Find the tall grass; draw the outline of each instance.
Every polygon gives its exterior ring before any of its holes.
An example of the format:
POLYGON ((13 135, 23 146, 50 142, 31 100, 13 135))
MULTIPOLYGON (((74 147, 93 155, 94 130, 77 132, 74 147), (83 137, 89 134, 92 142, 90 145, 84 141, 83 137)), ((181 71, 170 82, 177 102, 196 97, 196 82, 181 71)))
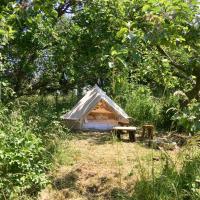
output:
POLYGON ((148 122, 156 124, 160 117, 160 115, 161 105, 159 100, 152 96, 150 89, 146 88, 148 87, 141 86, 139 87, 133 88, 127 97, 126 105, 125 109, 129 115, 133 118, 136 123, 146 123, 148 122))
POLYGON ((136 184, 131 200, 136 200, 192 200, 196 200, 200 199, 200 187, 199 183, 200 173, 200 153, 199 149, 193 146, 194 147, 189 147, 179 155, 177 162, 175 162, 164 152, 165 159, 161 167, 161 171, 159 174, 155 174, 153 169, 150 174, 145 174, 143 170, 140 176, 141 178, 136 184))

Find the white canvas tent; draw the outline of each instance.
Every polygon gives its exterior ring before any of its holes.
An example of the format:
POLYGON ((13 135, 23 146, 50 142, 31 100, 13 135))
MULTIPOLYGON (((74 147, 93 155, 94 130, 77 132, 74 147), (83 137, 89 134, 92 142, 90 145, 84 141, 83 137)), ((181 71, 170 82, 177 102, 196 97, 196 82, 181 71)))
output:
POLYGON ((119 124, 119 122, 128 124, 129 122, 129 117, 122 108, 121 108, 112 100, 107 96, 105 92, 100 89, 96 84, 92 89, 88 91, 84 97, 77 103, 73 109, 61 117, 66 122, 68 127, 72 129, 93 130, 108 130, 112 129, 112 127, 119 124))

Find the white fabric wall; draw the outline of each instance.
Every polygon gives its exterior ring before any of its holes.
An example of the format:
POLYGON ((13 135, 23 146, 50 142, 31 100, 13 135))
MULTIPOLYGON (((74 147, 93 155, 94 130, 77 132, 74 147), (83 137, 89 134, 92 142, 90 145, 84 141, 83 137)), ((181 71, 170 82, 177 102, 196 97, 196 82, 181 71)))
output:
POLYGON ((83 123, 83 129, 88 130, 110 130, 114 127, 113 126, 117 125, 117 121, 115 124, 114 122, 110 123, 107 121, 89 121, 85 123, 83 123))

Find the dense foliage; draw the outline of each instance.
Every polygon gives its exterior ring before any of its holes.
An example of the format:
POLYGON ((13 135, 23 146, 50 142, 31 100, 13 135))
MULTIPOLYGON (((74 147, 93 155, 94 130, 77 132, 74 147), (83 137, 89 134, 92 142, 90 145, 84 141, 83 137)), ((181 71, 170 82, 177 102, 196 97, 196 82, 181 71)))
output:
POLYGON ((0 167, 1 171, 0 188, 0 198, 3 199, 12 198, 16 198, 15 194, 16 195, 25 192, 30 192, 30 194, 33 194, 39 190, 43 186, 47 183, 47 179, 45 173, 48 168, 49 162, 44 156, 45 152, 45 149, 41 139, 31 132, 31 130, 27 127, 24 124, 19 113, 15 112, 11 113, 8 118, 8 111, 2 107, 1 108, 4 113, 1 112, 1 121, 0 119, 1 127, 1 131, 0 138, 1 136, 0 153, 0 167))
POLYGON ((61 124, 58 120, 57 112, 61 112, 64 106, 68 106, 61 99, 56 102, 53 97, 42 97, 34 96, 26 99, 26 101, 22 98, 9 103, 7 106, 1 104, 1 109, 0 122, 1 126, 0 135, 1 140, 0 147, 0 189, 0 199, 20 199, 20 197, 28 195, 35 195, 50 181, 46 174, 51 168, 54 158, 53 156, 56 151, 59 139, 60 138, 65 139, 68 132, 61 124))
POLYGON ((160 119, 160 113, 161 107, 160 102, 156 98, 151 95, 151 91, 147 88, 143 87, 140 87, 136 90, 132 90, 132 92, 127 98, 126 109, 129 113, 130 116, 134 116, 134 119, 138 122, 143 123, 147 122, 151 123, 155 123, 159 121, 160 119), (133 103, 134 101, 134 105, 133 103))
POLYGON ((184 91, 189 99, 198 98, 199 86, 199 19, 198 14, 199 12, 198 1, 193 0, 188 2, 179 0, 173 1, 169 1, 165 0, 161 1, 152 0, 136 1, 107 1, 103 0, 97 1, 46 1, 45 5, 41 0, 29 1, 6 1, 1 6, 1 60, 3 85, 10 85, 17 96, 29 93, 34 93, 38 90, 43 91, 53 91, 59 89, 68 91, 73 88, 96 83, 99 79, 99 83, 105 87, 110 85, 113 81, 119 81, 122 79, 150 86, 157 94, 163 91, 170 92, 174 91, 178 88, 184 91), (70 12, 74 14, 64 14, 70 12), (184 82, 188 83, 183 85, 184 82))
POLYGON ((176 124, 182 127, 182 128, 188 132, 193 133, 197 133, 200 129, 200 120, 199 122, 200 116, 200 103, 195 100, 194 100, 190 102, 187 107, 186 107, 182 110, 180 110, 180 109, 176 111, 172 118, 176 124))

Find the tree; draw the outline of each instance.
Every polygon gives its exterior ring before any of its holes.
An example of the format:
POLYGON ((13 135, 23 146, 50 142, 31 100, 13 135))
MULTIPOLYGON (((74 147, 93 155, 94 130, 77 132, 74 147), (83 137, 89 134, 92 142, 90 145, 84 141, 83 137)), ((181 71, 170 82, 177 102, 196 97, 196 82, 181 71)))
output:
POLYGON ((135 42, 141 46, 136 48, 132 47, 141 57, 147 57, 145 64, 147 67, 150 57, 151 67, 156 64, 157 70, 162 66, 167 70, 162 70, 162 74, 165 78, 170 72, 173 77, 177 77, 183 82, 188 81, 188 86, 184 85, 184 89, 187 95, 190 100, 194 98, 199 99, 200 83, 200 58, 198 53, 200 49, 200 27, 198 15, 200 11, 198 5, 198 1, 182 1, 178 0, 174 1, 168 1, 164 0, 160 1, 153 0, 143 1, 143 3, 136 1, 131 2, 127 10, 127 21, 130 20, 130 29, 126 28, 125 35, 130 38, 129 41, 129 46, 135 42), (143 49, 141 54, 139 48, 143 49))
MULTIPOLYGON (((64 70, 55 69, 51 58, 52 56, 53 49, 60 48, 60 42, 67 44, 68 38, 63 38, 67 34, 63 35, 58 29, 63 19, 67 23, 67 17, 63 15, 69 10, 77 11, 76 5, 81 3, 77 1, 66 1, 62 2, 54 1, 46 1, 44 5, 43 1, 36 0, 34 1, 15 1, 5 2, 1 6, 1 31, 0 33, 2 37, 1 55, 2 57, 1 62, 4 68, 1 78, 9 82, 11 88, 13 89, 17 96, 32 92, 35 90, 49 87, 49 79, 47 75, 52 77, 51 82, 59 83, 60 73, 64 70)), ((56 90, 58 88, 52 87, 56 90)))
MULTIPOLYGON (((2 15, 1 19, 1 30, 9 32, 9 37, 6 43, 2 43, 1 51, 2 61, 4 68, 3 78, 8 82, 17 95, 29 94, 39 90, 44 92, 54 91, 58 89, 67 91, 77 86, 81 87, 99 82, 105 86, 110 86, 117 81, 119 82, 124 79, 130 83, 138 83, 148 85, 157 93, 162 93, 163 90, 170 92, 180 89, 186 92, 189 99, 198 98, 200 77, 199 79, 199 21, 198 17, 199 9, 197 0, 189 1, 183 1, 179 0, 171 1, 164 0, 160 1, 155 0, 111 1, 102 0, 98 1, 93 0, 89 1, 75 1, 71 0, 61 1, 54 0, 50 1, 33 0, 35 1, 4 2, 1 6, 2 15)), ((6 34, 2 34, 3 35, 4 41, 6 34)))

